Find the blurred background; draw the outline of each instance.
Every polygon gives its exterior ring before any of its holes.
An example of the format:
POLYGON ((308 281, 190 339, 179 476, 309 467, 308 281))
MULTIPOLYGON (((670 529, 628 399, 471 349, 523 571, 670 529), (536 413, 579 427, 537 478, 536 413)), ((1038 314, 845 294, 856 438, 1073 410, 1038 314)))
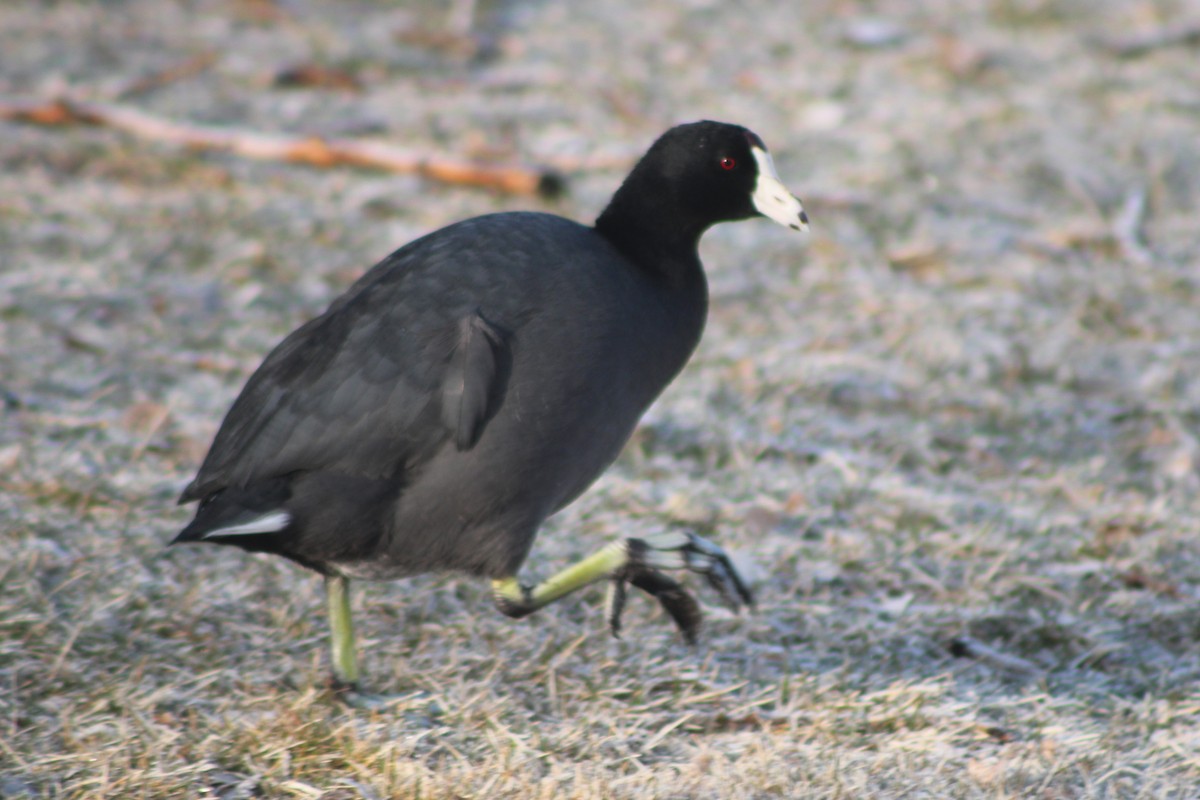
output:
POLYGON ((1191 797, 1200 781, 1200 547, 1196 500, 1200 426, 1200 4, 1186 0, 829 0, 800 3, 319 2, 315 0, 4 2, 0 22, 0 797, 820 797, 1191 797), (669 125, 706 117, 747 125, 768 143, 785 183, 806 202, 812 230, 800 236, 764 221, 714 228, 701 246, 712 290, 708 333, 691 365, 652 410, 614 469, 544 529, 526 569, 543 575, 617 537, 684 525, 722 543, 755 575, 760 609, 739 618, 710 603, 705 643, 689 651, 650 603, 633 597, 623 642, 608 638, 597 591, 516 623, 494 612, 484 585, 438 576, 369 587, 358 601, 366 671, 378 688, 413 695, 395 715, 363 716, 341 709, 323 689, 325 626, 319 580, 287 563, 215 548, 162 549, 189 515, 173 505, 246 377, 275 343, 398 245, 457 219, 503 209, 539 209, 591 222, 639 154, 669 125), (256 158, 178 143, 178 131, 250 141, 385 143, 409 165, 401 171, 256 158), (414 158, 527 176, 562 175, 567 191, 555 197, 444 182, 414 169, 414 158))

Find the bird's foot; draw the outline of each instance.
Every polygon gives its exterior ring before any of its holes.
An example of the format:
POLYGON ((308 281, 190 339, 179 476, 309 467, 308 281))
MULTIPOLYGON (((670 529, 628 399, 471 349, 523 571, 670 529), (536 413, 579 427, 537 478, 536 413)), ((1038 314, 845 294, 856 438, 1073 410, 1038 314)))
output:
POLYGON ((401 694, 381 693, 366 691, 356 682, 346 682, 331 676, 330 688, 337 700, 348 707, 356 710, 378 712, 390 711, 403 707, 410 710, 418 706, 423 707, 424 716, 433 717, 441 716, 443 712, 439 705, 427 692, 417 691, 401 694))
POLYGON ((336 699, 343 704, 356 710, 383 711, 394 707, 404 700, 402 696, 365 691, 357 682, 346 682, 334 677, 330 679, 330 688, 336 699))
POLYGON ((607 611, 608 622, 613 635, 619 637, 627 584, 631 584, 656 598, 675 622, 688 644, 695 644, 703 615, 696 600, 683 586, 659 570, 666 569, 687 569, 703 575, 727 605, 737 612, 742 606, 753 607, 753 596, 746 582, 722 548, 690 532, 670 531, 648 537, 626 539, 627 564, 610 577, 607 611))

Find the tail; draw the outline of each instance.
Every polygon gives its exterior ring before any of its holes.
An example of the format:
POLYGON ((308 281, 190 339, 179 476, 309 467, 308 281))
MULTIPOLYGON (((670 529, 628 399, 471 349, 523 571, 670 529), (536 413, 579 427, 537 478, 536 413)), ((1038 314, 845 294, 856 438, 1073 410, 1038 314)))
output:
POLYGON ((274 551, 278 547, 271 547, 264 539, 275 539, 286 532, 293 522, 292 516, 285 506, 291 495, 289 481, 284 477, 249 487, 228 487, 212 493, 201 500, 195 517, 169 544, 197 541, 230 544, 257 551, 265 550, 274 551))

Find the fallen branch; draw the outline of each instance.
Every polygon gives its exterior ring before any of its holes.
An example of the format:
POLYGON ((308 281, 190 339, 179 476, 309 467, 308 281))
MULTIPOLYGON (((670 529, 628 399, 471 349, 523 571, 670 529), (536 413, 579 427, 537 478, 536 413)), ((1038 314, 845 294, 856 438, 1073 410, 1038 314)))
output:
POLYGON ((248 158, 302 163, 325 168, 342 165, 417 175, 435 181, 479 187, 514 194, 558 195, 565 188, 562 176, 553 170, 516 166, 500 166, 436 156, 426 156, 382 142, 365 140, 277 135, 222 127, 188 124, 158 117, 128 106, 110 103, 63 99, 50 100, 0 100, 0 119, 47 126, 92 125, 112 128, 142 139, 181 146, 189 149, 220 151, 248 158))

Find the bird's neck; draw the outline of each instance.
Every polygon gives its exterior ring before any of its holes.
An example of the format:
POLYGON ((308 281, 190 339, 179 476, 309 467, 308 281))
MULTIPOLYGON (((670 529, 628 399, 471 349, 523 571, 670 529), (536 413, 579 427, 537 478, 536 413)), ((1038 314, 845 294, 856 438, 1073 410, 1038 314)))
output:
POLYGON ((698 249, 699 240, 707 226, 689 222, 681 217, 676 209, 668 209, 663 199, 656 197, 634 196, 635 191, 627 182, 618 191, 608 206, 597 219, 594 228, 632 262, 648 273, 660 276, 675 284, 690 282, 701 270, 698 249))

